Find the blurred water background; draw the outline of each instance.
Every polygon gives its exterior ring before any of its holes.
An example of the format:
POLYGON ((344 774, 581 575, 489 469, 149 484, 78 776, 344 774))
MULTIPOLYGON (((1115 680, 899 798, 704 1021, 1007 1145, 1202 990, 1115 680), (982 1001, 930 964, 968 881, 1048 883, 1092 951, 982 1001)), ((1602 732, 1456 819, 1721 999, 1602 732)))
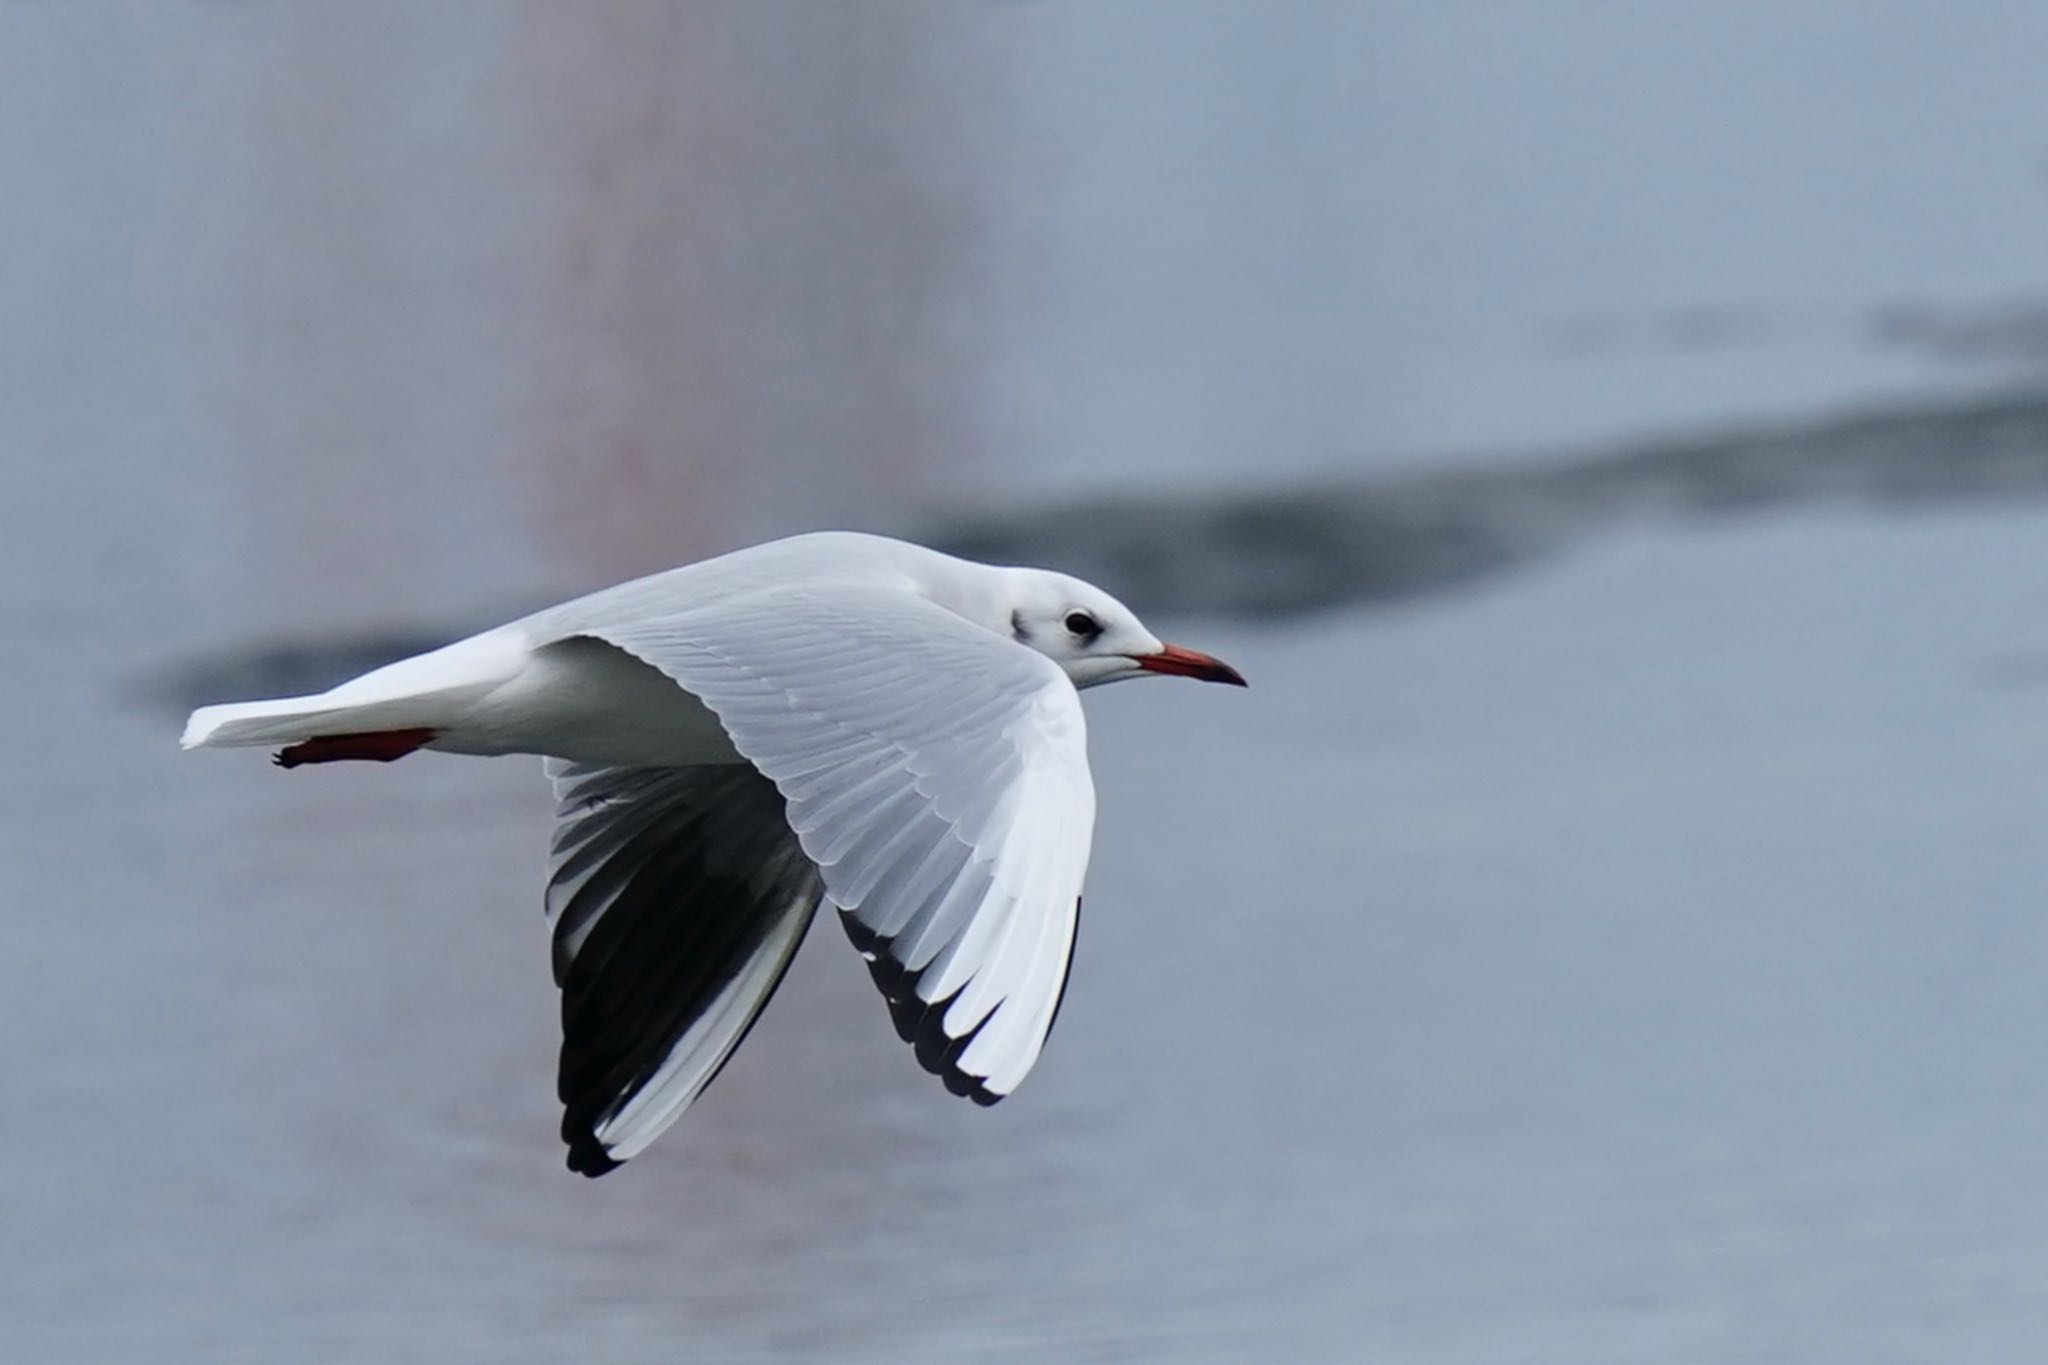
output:
POLYGON ((2048 1341, 2048 922, 2048 503, 2048 9, 2012 3, 968 3, 16 3, 0 4, 0 604, 10 777, 0 784, 0 1359, 27 1361, 2035 1361, 2048 1341), (320 686, 374 659, 615 578, 816 525, 856 525, 1085 572, 1252 677, 1253 689, 1115 688, 1091 704, 1101 813, 1086 933, 1058 1039, 1016 1101, 964 1107, 913 1066, 829 922, 720 1083, 649 1155, 594 1184, 561 1171, 551 1091, 555 1022, 538 898, 549 803, 533 763, 439 759, 283 776, 252 755, 178 755, 179 711, 196 701, 320 686))

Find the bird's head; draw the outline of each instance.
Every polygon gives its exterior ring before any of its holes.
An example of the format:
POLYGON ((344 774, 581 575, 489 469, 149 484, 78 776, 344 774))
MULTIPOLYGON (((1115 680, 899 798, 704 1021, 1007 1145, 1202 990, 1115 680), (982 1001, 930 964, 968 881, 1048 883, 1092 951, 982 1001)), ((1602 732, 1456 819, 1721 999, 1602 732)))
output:
POLYGON ((1245 680, 1235 669, 1208 655, 1164 643, 1148 630, 1128 608, 1104 591, 1071 576, 1040 570, 1014 570, 1010 576, 1008 629, 1013 638, 1058 663, 1078 689, 1149 674, 1184 676, 1245 687, 1245 680))

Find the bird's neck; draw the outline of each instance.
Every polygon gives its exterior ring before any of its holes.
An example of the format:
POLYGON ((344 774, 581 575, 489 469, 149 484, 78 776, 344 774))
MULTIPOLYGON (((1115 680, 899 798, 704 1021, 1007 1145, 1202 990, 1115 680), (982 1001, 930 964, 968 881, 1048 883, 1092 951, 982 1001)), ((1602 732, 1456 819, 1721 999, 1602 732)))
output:
POLYGON ((1009 618, 1012 595, 1008 579, 1010 570, 941 556, 944 571, 918 575, 917 589, 929 600, 974 624, 1001 634, 1009 634, 1009 618))

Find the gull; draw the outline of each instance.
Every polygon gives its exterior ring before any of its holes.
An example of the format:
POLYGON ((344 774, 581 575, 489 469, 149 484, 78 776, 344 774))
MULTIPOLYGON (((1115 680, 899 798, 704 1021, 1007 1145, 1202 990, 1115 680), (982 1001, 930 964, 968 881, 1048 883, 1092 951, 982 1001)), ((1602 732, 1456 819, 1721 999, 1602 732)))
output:
POLYGON ((373 671, 317 695, 209 706, 191 714, 182 747, 278 745, 282 768, 344 760, 392 761, 416 751, 541 755, 558 804, 544 901, 563 1020, 557 1084, 569 1169, 598 1177, 643 1151, 714 1079, 778 987, 822 899, 834 906, 919 1063, 955 1093, 989 1106, 1009 1095, 1036 1063, 1067 989, 1096 803, 1078 690, 1135 677, 1174 675, 1244 686, 1237 671, 1209 655, 1163 643, 1110 594, 1065 573, 974 563, 903 541, 850 532, 819 532, 767 543, 615 586, 373 671))

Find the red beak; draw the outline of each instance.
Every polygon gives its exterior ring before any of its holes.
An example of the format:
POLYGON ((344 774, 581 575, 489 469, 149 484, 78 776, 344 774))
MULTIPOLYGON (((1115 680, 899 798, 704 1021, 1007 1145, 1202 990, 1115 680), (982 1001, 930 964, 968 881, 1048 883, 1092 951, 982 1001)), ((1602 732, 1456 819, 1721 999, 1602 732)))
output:
POLYGON ((1131 656, 1140 668, 1157 673, 1190 677, 1205 681, 1223 683, 1242 687, 1247 686, 1246 680, 1233 668, 1212 656, 1169 644, 1155 654, 1131 656))

